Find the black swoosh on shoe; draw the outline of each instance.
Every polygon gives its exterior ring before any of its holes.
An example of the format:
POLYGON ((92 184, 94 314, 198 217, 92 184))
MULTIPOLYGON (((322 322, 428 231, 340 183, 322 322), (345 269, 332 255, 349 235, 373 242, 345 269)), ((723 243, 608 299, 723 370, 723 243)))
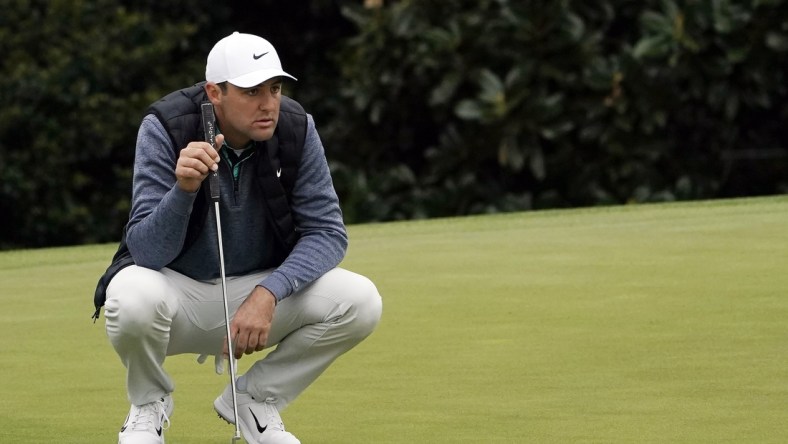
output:
POLYGON ((261 427, 261 426, 256 416, 250 407, 249 409, 255 421, 256 427, 259 433, 264 433, 267 428, 267 423, 265 427, 261 427))

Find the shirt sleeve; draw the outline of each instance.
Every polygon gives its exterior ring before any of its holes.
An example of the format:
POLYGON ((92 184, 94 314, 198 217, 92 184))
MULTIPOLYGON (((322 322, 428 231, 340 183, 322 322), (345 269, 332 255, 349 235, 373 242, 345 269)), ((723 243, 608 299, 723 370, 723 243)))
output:
POLYGON ((286 260, 259 284, 272 292, 278 300, 282 300, 337 266, 344 258, 348 244, 348 238, 336 192, 334 188, 323 146, 311 115, 307 115, 307 133, 297 179, 292 192, 292 211, 295 225, 300 235, 298 242, 286 260))
POLYGON ((157 270, 163 268, 178 256, 183 245, 193 204, 198 191, 194 193, 185 192, 178 187, 175 175, 177 155, 170 139, 159 120, 153 115, 148 115, 143 120, 139 131, 136 145, 130 218, 127 228, 127 243, 129 250, 137 265, 157 270))

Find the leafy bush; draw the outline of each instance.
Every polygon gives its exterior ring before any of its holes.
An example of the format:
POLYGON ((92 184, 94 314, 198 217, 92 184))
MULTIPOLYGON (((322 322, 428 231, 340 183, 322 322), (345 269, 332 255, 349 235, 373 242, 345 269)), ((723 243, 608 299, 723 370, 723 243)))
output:
POLYGON ((746 6, 726 0, 685 3, 682 7, 671 1, 602 1, 591 6, 575 2, 516 2, 493 0, 445 1, 395 1, 385 8, 371 11, 349 6, 344 13, 358 25, 359 35, 348 42, 341 60, 345 114, 332 136, 345 141, 336 168, 347 211, 360 220, 424 217, 550 207, 667 200, 782 192, 786 191, 786 131, 781 123, 786 115, 786 62, 788 12, 782 2, 756 1, 746 6), (751 183, 741 160, 765 155, 777 156, 771 163, 756 165, 766 176, 758 186, 740 187, 751 183))
POLYGON ((190 75, 194 37, 203 20, 186 8, 179 9, 170 2, 158 2, 156 7, 129 9, 109 0, 5 1, 0 22, 0 48, 4 86, 0 92, 0 169, 3 179, 0 189, 1 232, 0 247, 12 245, 38 246, 86 243, 118 238, 122 226, 128 216, 131 168, 136 131, 144 110, 163 90, 195 81, 190 75))
POLYGON ((133 151, 137 127, 148 104, 167 92, 201 80, 206 54, 217 39, 235 30, 263 35, 276 45, 287 69, 301 79, 285 89, 316 116, 348 223, 556 207, 768 194, 788 192, 788 129, 788 5, 778 0, 676 2, 671 0, 605 0, 589 4, 564 0, 533 2, 502 0, 393 0, 371 8, 377 1, 343 0, 284 2, 149 0, 5 0, 0 18, 0 72, 5 80, 0 111, 0 248, 116 241, 128 214, 133 151))

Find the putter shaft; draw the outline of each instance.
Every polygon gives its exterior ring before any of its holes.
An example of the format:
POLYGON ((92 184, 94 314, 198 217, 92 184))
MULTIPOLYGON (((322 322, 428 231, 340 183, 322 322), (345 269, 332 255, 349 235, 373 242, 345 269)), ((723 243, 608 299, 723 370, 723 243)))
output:
POLYGON ((223 300, 226 325, 226 331, 229 355, 228 360, 233 402, 233 410, 235 422, 235 433, 231 441, 233 443, 241 439, 238 416, 236 380, 236 361, 234 357, 234 351, 231 331, 230 326, 230 319, 227 295, 226 286, 226 279, 225 264, 223 250, 221 223, 219 207, 219 203, 217 199, 214 203, 214 207, 216 219, 217 233, 220 264, 220 270, 223 300))

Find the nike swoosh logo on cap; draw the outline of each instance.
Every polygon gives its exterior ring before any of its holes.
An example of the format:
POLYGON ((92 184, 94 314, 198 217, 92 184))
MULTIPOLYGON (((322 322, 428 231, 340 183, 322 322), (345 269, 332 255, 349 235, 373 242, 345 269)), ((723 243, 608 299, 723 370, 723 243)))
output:
POLYGON ((261 58, 267 54, 269 53, 267 52, 266 52, 259 55, 253 54, 253 59, 256 60, 260 59, 261 58))

